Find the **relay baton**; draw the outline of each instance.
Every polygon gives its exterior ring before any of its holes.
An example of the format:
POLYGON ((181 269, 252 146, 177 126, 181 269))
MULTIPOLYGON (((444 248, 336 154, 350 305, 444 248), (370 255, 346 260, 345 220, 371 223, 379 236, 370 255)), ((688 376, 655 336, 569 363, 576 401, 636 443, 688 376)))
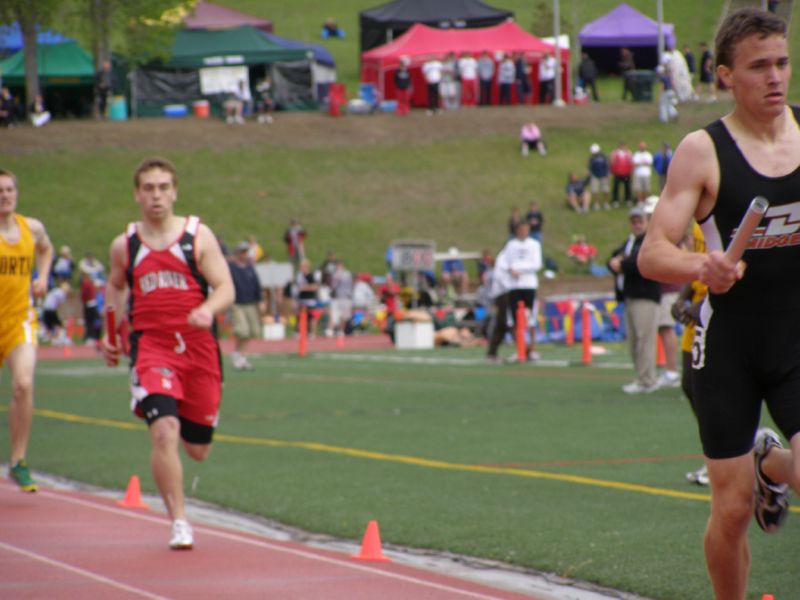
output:
POLYGON ((741 259, 747 247, 749 240, 769 206, 768 200, 761 196, 756 196, 751 202, 748 209, 741 222, 731 242, 725 252, 725 257, 735 264, 741 259))
POLYGON ((116 324, 116 313, 114 305, 107 305, 106 310, 106 325, 107 337, 110 345, 117 347, 119 342, 116 324))

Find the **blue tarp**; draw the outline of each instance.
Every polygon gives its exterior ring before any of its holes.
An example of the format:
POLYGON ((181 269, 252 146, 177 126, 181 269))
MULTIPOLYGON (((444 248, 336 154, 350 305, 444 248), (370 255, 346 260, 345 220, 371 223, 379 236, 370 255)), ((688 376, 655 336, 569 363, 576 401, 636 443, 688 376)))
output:
MULTIPOLYGON (((16 21, 10 25, 0 25, 0 53, 5 54, 12 54, 22 49, 23 45, 21 28, 16 21)), ((75 41, 73 39, 56 32, 48 30, 41 31, 37 25, 37 44, 58 44, 75 41)))
POLYGON ((271 33, 262 32, 260 33, 274 43, 288 49, 305 49, 311 51, 314 57, 314 61, 325 66, 335 67, 334 59, 331 53, 323 46, 316 44, 285 38, 271 33))

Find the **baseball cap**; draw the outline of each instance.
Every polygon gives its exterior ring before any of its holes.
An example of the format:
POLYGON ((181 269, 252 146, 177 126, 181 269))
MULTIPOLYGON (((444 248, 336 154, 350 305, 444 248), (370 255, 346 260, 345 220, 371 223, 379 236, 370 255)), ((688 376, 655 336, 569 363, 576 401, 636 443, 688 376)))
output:
POLYGON ((249 251, 250 247, 249 243, 245 241, 241 241, 236 244, 236 245, 234 249, 235 252, 245 252, 249 251))
POLYGON ((637 205, 630 209, 628 216, 629 218, 638 217, 645 218, 646 216, 644 209, 637 205))
POLYGON ((597 144, 595 143, 590 146, 590 153, 594 154, 600 151, 600 146, 597 144))

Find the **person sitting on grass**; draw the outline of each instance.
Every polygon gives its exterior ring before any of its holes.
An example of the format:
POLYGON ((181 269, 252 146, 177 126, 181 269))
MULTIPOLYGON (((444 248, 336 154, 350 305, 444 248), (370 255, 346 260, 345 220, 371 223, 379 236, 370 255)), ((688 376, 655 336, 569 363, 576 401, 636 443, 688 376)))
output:
POLYGON ((546 153, 546 148, 542 136, 540 128, 533 122, 528 122, 522 125, 520 132, 521 148, 521 156, 528 156, 530 150, 534 149, 540 153, 543 157, 546 153))
POLYGON ((579 265, 584 266, 588 266, 592 264, 597 255, 597 249, 594 245, 590 244, 586 241, 586 237, 582 234, 576 234, 573 239, 573 243, 568 248, 566 252, 567 256, 573 260, 579 265))
POLYGON ((588 177, 580 180, 575 172, 570 172, 568 176, 568 181, 565 189, 567 204, 577 213, 584 213, 589 211, 591 201, 591 197, 588 185, 588 177))

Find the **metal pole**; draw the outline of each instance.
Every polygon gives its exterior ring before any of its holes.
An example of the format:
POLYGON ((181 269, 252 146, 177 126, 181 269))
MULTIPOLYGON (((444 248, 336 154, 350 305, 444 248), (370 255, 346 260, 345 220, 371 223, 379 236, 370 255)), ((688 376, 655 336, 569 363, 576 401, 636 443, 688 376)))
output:
POLYGON ((662 64, 664 53, 665 48, 665 44, 663 28, 663 9, 662 0, 657 0, 657 11, 658 33, 658 65, 662 64))
POLYGON ((556 72, 554 97, 553 106, 561 107, 565 105, 563 98, 562 87, 562 58, 560 44, 560 19, 559 0, 553 0, 553 27, 555 43, 556 72))

